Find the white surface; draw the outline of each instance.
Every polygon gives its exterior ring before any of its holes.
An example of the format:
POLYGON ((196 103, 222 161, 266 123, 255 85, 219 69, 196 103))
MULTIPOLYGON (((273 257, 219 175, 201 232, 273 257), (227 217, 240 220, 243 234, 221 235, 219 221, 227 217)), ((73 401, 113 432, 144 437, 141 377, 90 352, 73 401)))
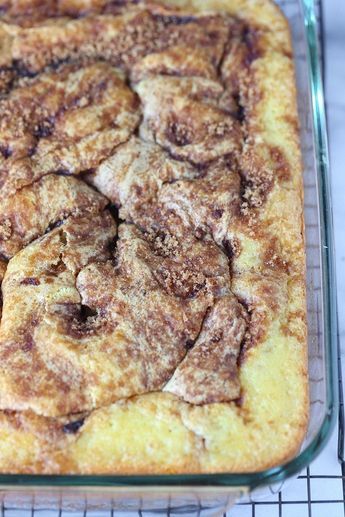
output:
POLYGON ((343 355, 345 354, 345 3, 341 0, 325 0, 326 42, 326 95, 330 144, 333 195, 337 266, 340 335, 343 355))

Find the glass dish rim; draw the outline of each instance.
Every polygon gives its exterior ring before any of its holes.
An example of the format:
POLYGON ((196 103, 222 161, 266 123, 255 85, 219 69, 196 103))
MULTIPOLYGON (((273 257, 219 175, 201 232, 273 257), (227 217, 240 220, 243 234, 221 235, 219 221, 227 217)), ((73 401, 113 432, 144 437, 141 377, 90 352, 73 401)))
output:
POLYGON ((52 487, 87 488, 107 487, 138 488, 192 486, 205 486, 232 489, 243 487, 251 489, 280 482, 298 473, 304 468, 319 454, 326 444, 334 426, 338 406, 336 356, 338 334, 334 256, 333 229, 329 175, 329 161, 323 88, 318 48, 317 24, 314 7, 314 0, 300 0, 304 21, 313 119, 318 188, 318 198, 320 210, 320 240, 323 284, 324 330, 326 366, 328 373, 326 381, 326 413, 319 431, 307 448, 290 461, 276 467, 253 473, 228 473, 168 475, 64 475, 0 474, 0 487, 9 488, 26 488, 35 487, 51 489, 52 487))

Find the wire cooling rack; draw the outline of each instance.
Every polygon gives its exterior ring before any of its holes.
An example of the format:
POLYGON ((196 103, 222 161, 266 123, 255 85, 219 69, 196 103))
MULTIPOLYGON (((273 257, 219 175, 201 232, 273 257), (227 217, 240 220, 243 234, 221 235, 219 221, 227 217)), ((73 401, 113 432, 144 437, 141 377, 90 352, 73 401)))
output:
MULTIPOLYGON (((277 487, 271 490, 271 496, 261 501, 254 501, 240 502, 222 517, 345 517, 345 474, 344 441, 344 410, 342 374, 340 347, 338 353, 339 387, 339 411, 338 428, 325 451, 321 455, 311 466, 307 468, 295 479, 286 483, 282 492, 277 487)), ((41 506, 37 506, 33 500, 30 509, 26 510, 16 508, 4 501, 0 502, 0 517, 114 517, 120 514, 124 517, 148 517, 154 513, 143 510, 134 512, 117 512, 110 508, 103 511, 88 511, 70 512, 61 504, 59 510, 49 510, 41 506)), ((322 0, 315 0, 320 40, 321 60, 324 73, 325 66, 324 41, 322 7, 322 0)), ((296 0, 274 0, 281 6, 284 11, 288 11, 290 6, 296 5, 296 0)), ((172 507, 166 513, 169 517, 177 514, 172 507)), ((192 512, 198 517, 205 514, 200 509, 198 513, 192 512)))

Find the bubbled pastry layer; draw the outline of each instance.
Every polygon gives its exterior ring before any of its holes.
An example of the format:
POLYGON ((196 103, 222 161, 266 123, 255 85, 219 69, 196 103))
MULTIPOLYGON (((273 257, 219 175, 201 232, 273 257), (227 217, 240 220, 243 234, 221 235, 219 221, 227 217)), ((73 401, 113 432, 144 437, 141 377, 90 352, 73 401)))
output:
POLYGON ((1 323, 0 328, 0 472, 65 474, 246 472, 261 470, 288 460, 299 450, 308 419, 305 278, 302 177, 293 65, 287 22, 271 0, 128 0, 117 2, 110 0, 8 0, 0 9, 0 240, 1 323))

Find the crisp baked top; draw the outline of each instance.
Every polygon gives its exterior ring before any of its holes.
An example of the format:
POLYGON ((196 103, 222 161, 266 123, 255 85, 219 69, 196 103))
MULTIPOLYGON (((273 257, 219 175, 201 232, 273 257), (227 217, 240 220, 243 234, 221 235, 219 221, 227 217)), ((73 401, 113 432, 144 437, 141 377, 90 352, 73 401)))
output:
MULTIPOLYGON (((305 414, 305 386, 303 379, 305 349, 304 264, 300 164, 297 120, 289 43, 285 22, 272 4, 251 0, 212 3, 90 0, 57 1, 17 0, 3 3, 0 26, 0 247, 3 308, 0 330, 0 407, 6 428, 41 427, 57 428, 62 434, 80 436, 86 420, 114 403, 145 403, 145 395, 176 413, 181 403, 187 413, 196 409, 226 407, 249 423, 256 415, 247 408, 254 403, 245 373, 247 360, 275 336, 288 347, 301 347, 296 373, 301 390, 300 405, 305 414)), ((306 418, 297 414, 301 428, 306 418)), ((170 471, 186 470, 177 464, 170 471)), ((131 470, 151 470, 149 465, 131 470)), ((213 420, 206 415, 203 422, 209 424, 213 420)), ((56 471, 72 469, 60 465, 56 471)))

